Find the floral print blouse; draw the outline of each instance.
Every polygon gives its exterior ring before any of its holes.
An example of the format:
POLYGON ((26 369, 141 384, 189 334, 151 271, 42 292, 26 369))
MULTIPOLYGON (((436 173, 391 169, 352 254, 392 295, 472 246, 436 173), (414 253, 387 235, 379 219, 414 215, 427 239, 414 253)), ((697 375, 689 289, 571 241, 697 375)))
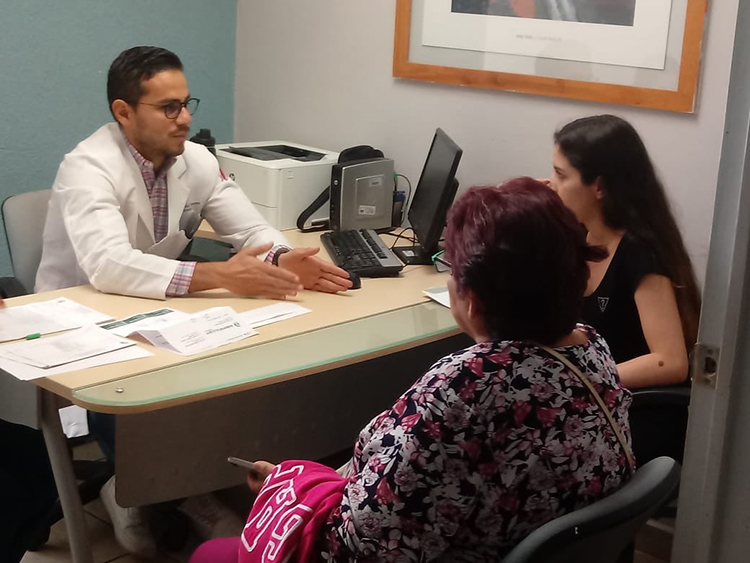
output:
MULTIPOLYGON (((619 488, 630 475, 626 457, 606 418, 589 391, 567 367, 537 345, 529 342, 504 341, 480 343, 442 358, 387 410, 364 427, 356 444, 342 503, 329 517, 321 547, 323 561, 497 561, 530 532, 546 522, 592 502, 619 488)), ((631 394, 623 388, 606 342, 590 326, 578 325, 589 337, 587 344, 556 348, 588 377, 610 409, 630 444, 628 416, 631 394)))

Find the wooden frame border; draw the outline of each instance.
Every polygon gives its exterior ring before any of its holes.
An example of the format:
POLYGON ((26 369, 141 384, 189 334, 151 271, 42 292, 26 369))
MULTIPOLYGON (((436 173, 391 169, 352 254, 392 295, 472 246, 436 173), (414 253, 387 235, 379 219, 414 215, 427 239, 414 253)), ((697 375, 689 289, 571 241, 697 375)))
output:
POLYGON ((414 63, 408 60, 410 39, 412 0, 397 0, 394 43, 393 76, 399 78, 491 89, 505 90, 524 93, 627 105, 672 111, 690 113, 694 110, 700 64, 704 22, 709 0, 688 0, 677 91, 545 77, 414 63))

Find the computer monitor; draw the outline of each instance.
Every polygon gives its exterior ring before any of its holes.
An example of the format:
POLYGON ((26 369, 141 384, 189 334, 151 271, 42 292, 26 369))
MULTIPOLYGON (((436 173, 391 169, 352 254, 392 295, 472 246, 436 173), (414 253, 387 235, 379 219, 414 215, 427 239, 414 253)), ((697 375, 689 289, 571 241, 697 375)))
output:
POLYGON ((398 247, 393 249, 397 256, 406 264, 431 264, 431 256, 437 252, 439 241, 446 223, 447 212, 457 192, 458 184, 455 176, 463 151, 442 129, 437 128, 422 171, 408 214, 408 218, 419 245, 398 247))

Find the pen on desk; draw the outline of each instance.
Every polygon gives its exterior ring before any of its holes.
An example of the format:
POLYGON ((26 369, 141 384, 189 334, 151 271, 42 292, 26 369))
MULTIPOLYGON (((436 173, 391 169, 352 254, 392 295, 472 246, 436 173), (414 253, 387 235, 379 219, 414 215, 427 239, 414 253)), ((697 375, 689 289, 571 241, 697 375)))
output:
POLYGON ((27 340, 32 340, 37 339, 41 337, 41 333, 33 333, 28 335, 24 338, 27 340))

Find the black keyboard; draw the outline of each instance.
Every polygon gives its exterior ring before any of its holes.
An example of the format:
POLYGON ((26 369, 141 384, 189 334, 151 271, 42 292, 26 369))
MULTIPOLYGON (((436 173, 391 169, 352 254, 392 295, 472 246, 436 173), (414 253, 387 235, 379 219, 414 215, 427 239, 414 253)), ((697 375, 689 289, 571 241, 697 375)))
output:
POLYGON ((382 240, 374 230, 363 230, 330 231, 321 235, 321 241, 334 263, 345 270, 354 272, 363 277, 384 277, 397 275, 403 268, 403 264, 382 240))

